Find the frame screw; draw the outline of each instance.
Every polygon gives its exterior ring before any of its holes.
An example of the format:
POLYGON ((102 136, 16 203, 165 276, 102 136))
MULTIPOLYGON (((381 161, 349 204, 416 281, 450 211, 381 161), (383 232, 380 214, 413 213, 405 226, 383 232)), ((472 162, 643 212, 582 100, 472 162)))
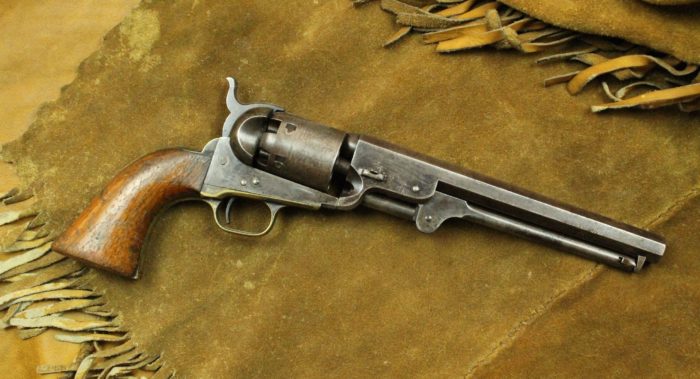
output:
POLYGON ((424 218, 427 222, 431 222, 433 219, 434 218, 430 215, 425 216, 424 218))
POLYGON ((240 182, 240 183, 242 186, 246 186, 248 182, 246 181, 248 180, 242 179, 240 182))
POLYGON ((260 180, 256 177, 255 176, 252 180, 252 182, 254 185, 258 185, 260 182, 260 180))
POLYGON ((410 189, 414 192, 418 192, 420 191, 420 187, 416 185, 415 185, 410 189))

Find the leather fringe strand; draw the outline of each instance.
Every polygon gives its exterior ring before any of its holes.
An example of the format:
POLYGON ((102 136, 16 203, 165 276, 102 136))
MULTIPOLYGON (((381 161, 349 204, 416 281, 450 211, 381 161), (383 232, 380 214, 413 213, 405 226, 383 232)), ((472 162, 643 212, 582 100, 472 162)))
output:
MULTIPOLYGON (((412 32, 421 33, 424 44, 435 44, 437 53, 451 53, 488 46, 498 49, 514 49, 526 54, 545 51, 553 53, 536 61, 541 64, 558 61, 565 61, 585 66, 581 69, 544 80, 544 86, 566 83, 566 89, 572 96, 580 93, 587 84, 600 77, 604 93, 613 102, 591 106, 593 112, 629 108, 649 109, 672 105, 676 105, 682 112, 700 111, 700 72, 697 65, 686 63, 668 55, 664 55, 630 43, 575 32, 555 27, 530 17, 497 1, 461 0, 380 0, 380 8, 395 15, 396 23, 401 27, 385 41, 384 47, 393 45, 412 32), (616 80, 618 89, 612 90, 609 84, 610 80, 616 80)), ((374 0, 353 0, 354 5, 367 3, 374 0)))
POLYGON ((24 202, 32 197, 31 193, 24 193, 14 189, 0 195, 0 226, 7 227, 26 221, 27 226, 12 244, 0 247, 0 329, 16 328, 21 339, 33 338, 52 328, 61 331, 53 336, 57 341, 81 345, 80 351, 70 365, 42 365, 36 368, 38 374, 60 374, 66 377, 82 379, 91 378, 115 378, 136 377, 169 378, 175 376, 175 371, 163 365, 162 354, 149 354, 132 341, 130 334, 123 329, 120 316, 107 308, 102 294, 89 287, 85 279, 87 268, 51 250, 53 235, 46 230, 38 212, 32 207, 21 210, 2 209, 11 204, 24 202))

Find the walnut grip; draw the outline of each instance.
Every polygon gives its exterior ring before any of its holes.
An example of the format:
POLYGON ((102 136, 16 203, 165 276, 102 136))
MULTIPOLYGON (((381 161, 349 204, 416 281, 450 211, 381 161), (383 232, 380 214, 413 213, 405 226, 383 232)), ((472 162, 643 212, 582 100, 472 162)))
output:
POLYGON ((61 236, 53 243, 53 249, 62 254, 72 257, 89 265, 135 279, 138 275, 140 254, 151 223, 159 211, 168 205, 185 198, 198 197, 203 182, 210 163, 211 158, 200 153, 179 149, 168 149, 156 152, 139 159, 123 169, 89 205, 61 236))

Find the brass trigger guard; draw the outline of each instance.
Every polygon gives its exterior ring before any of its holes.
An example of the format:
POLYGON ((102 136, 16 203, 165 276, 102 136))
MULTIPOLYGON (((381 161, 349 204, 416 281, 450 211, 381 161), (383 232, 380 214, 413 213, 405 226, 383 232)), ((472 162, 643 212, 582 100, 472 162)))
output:
POLYGON ((236 198, 232 197, 225 201, 221 200, 205 200, 211 207, 213 211, 216 224, 223 230, 230 233, 248 237, 260 237, 270 232, 276 220, 279 210, 285 207, 285 205, 264 201, 265 204, 270 212, 270 219, 268 224, 262 231, 250 231, 234 228, 227 226, 230 222, 230 209, 236 198), (220 218, 221 208, 225 204, 224 215, 226 224, 222 223, 220 218))

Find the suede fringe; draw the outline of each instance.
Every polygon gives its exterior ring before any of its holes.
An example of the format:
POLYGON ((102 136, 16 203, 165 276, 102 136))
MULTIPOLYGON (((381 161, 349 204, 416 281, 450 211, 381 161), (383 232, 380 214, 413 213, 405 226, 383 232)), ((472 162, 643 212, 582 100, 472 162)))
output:
MULTIPOLYGON (((580 93, 586 85, 599 78, 604 93, 613 102, 591 106, 593 112, 627 108, 650 109, 673 105, 685 112, 700 111, 700 72, 697 66, 634 44, 597 36, 583 34, 555 27, 530 17, 497 1, 457 0, 380 0, 380 8, 395 15, 399 29, 383 44, 386 48, 396 43, 412 32, 422 33, 423 43, 436 45, 436 51, 443 53, 453 53, 475 48, 490 46, 499 49, 514 49, 523 53, 552 52, 549 56, 536 60, 540 64, 565 61, 584 67, 574 71, 546 79, 544 85, 566 84, 567 91, 572 95, 580 93), (608 83, 614 80, 616 89, 608 83)), ((374 0, 353 0, 356 5, 367 3, 374 0)))
POLYGON ((85 274, 89 271, 78 263, 52 251, 51 245, 54 235, 47 231, 39 213, 32 207, 20 211, 1 209, 11 204, 23 202, 31 198, 31 194, 14 189, 0 195, 0 227, 6 227, 19 222, 28 222, 26 227, 11 245, 0 247, 0 329, 16 328, 21 339, 27 339, 40 335, 49 329, 60 330, 53 338, 59 341, 81 345, 79 353, 70 365, 42 365, 37 368, 38 374, 61 374, 65 377, 76 378, 118 378, 136 377, 169 378, 174 377, 175 371, 164 366, 161 354, 149 354, 141 349, 132 340, 130 334, 123 329, 120 316, 107 307, 102 294, 87 286, 85 274))

